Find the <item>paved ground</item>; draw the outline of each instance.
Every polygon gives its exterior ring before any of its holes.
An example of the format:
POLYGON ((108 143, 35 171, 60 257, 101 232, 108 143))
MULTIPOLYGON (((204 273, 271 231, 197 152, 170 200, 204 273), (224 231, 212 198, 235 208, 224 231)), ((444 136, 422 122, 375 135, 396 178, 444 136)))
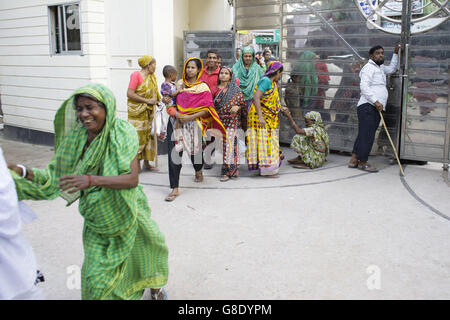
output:
MULTIPOLYGON (((160 173, 141 173, 140 180, 149 199, 153 217, 164 233, 170 250, 170 276, 167 288, 170 299, 450 299, 450 189, 443 177, 442 164, 433 163, 423 166, 407 166, 405 179, 400 178, 398 167, 389 165, 388 158, 374 156, 373 163, 383 170, 376 175, 345 167, 349 157, 331 154, 324 168, 309 171, 294 169, 284 163, 279 180, 254 177, 245 169, 241 170, 242 178, 224 183, 218 181, 219 167, 206 172, 205 182, 198 184, 193 182, 193 168, 189 165, 182 167, 181 194, 173 203, 165 203, 164 198, 168 193, 167 156, 160 156, 160 173)), ((38 220, 26 226, 24 232, 35 249, 39 264, 47 280, 41 286, 49 299, 80 299, 79 272, 83 258, 81 235, 83 222, 76 205, 67 208, 62 198, 53 201, 27 202, 39 216, 38 220)), ((8 161, 43 168, 52 156, 52 148, 8 141, 2 138, 0 130, 0 144, 8 161)), ((284 149, 289 159, 293 156, 291 151, 284 149)))

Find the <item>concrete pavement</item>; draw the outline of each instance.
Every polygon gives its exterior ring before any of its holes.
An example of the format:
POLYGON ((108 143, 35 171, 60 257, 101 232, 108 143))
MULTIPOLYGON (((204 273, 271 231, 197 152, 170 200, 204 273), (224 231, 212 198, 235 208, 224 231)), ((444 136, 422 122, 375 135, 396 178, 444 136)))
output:
MULTIPOLYGON (((398 167, 390 165, 386 157, 372 157, 370 161, 383 170, 374 175, 346 167, 348 157, 332 154, 323 168, 314 170, 293 169, 284 162, 278 179, 255 177, 243 166, 240 179, 219 183, 220 166, 216 165, 212 170, 204 171, 205 181, 199 184, 193 181, 192 165, 183 166, 180 184, 181 195, 172 203, 165 202, 164 198, 168 193, 167 156, 160 156, 160 172, 140 174, 140 180, 148 197, 153 216, 165 235, 170 252, 169 259, 170 274, 167 290, 170 299, 450 299, 450 187, 443 181, 442 164, 430 163, 424 166, 406 166, 404 179, 400 178, 398 167)), ((24 232, 35 250, 39 265, 47 281, 40 285, 49 299, 80 299, 79 274, 83 258, 81 234, 83 221, 75 204, 67 208, 62 198, 53 201, 27 202, 40 218, 24 228, 24 232)), ((4 140, 0 132, 0 143, 8 162, 44 168, 53 154, 52 148, 4 140)), ((294 154, 289 149, 283 148, 289 160, 294 154)))

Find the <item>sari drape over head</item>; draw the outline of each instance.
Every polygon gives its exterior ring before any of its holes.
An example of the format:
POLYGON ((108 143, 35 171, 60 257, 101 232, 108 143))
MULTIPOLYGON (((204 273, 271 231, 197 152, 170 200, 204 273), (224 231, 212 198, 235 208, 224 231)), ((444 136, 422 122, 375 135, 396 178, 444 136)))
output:
POLYGON ((306 107, 310 105, 312 101, 312 97, 316 97, 318 90, 318 77, 314 62, 313 60, 316 55, 314 52, 308 50, 303 52, 295 69, 296 72, 300 73, 300 80, 299 84, 302 89, 303 101, 305 105, 301 107, 306 107))
POLYGON ((313 124, 304 129, 306 134, 305 135, 299 134, 295 135, 290 146, 302 157, 302 161, 311 168, 316 168, 320 167, 324 164, 329 153, 329 135, 325 130, 321 115, 319 112, 314 111, 310 111, 303 117, 314 121, 313 124))
POLYGON ((220 90, 214 101, 215 107, 221 120, 227 131, 226 138, 223 139, 223 161, 221 173, 222 176, 226 175, 230 177, 237 177, 239 173, 239 157, 240 153, 239 151, 238 130, 241 126, 241 118, 242 110, 246 108, 246 103, 243 95, 239 87, 235 83, 232 69, 226 67, 222 67, 221 70, 225 68, 229 71, 231 76, 230 81, 226 87, 220 90), (236 113, 231 112, 233 106, 239 106, 241 110, 236 113))
POLYGON ((246 100, 251 100, 253 96, 256 86, 258 82, 263 75, 264 71, 261 67, 256 61, 255 52, 253 48, 249 47, 242 48, 240 59, 233 65, 233 72, 234 76, 240 80, 240 87, 243 93, 246 100), (253 56, 253 60, 248 70, 246 69, 244 64, 243 59, 244 54, 250 52, 253 56))
POLYGON ((177 96, 176 100, 178 112, 183 115, 191 115, 203 111, 207 111, 209 115, 197 119, 196 121, 202 132, 202 136, 205 136, 208 129, 215 129, 222 135, 226 135, 226 131, 214 107, 213 99, 211 93, 207 84, 199 80, 200 77, 203 71, 203 64, 199 58, 193 57, 186 60, 183 71, 183 82, 185 87, 177 96), (202 64, 195 82, 191 84, 186 80, 186 67, 190 60, 200 60, 202 64))
MULTIPOLYGON (((247 143, 248 147, 246 153, 249 170, 259 170, 261 175, 272 175, 277 173, 281 163, 279 141, 279 119, 278 115, 281 109, 280 99, 276 83, 272 80, 270 89, 264 92, 260 99, 261 111, 265 121, 265 128, 259 128, 258 116, 254 102, 249 109, 248 122, 247 143)), ((283 65, 279 64, 274 70, 276 71, 283 65)), ((259 89, 257 85, 255 92, 259 89)), ((264 79, 270 79, 265 77, 261 81, 264 79)))
POLYGON ((94 186, 73 194, 59 191, 58 178, 68 175, 86 175, 115 176, 131 173, 130 164, 136 156, 139 148, 138 139, 135 128, 127 122, 116 117, 116 101, 112 92, 102 84, 90 84, 75 91, 72 96, 63 103, 57 112, 54 120, 55 138, 55 154, 46 169, 33 169, 34 177, 32 182, 12 172, 14 178, 19 199, 50 200, 60 196, 67 200, 67 206, 79 199, 79 211, 84 218, 83 241, 85 255, 81 275, 82 299, 140 299, 145 288, 159 288, 166 284, 168 276, 168 252, 164 238, 157 225, 150 217, 151 212, 141 184, 134 188, 118 190, 94 186), (106 117, 103 129, 95 138, 83 154, 83 149, 87 142, 88 132, 76 119, 76 112, 74 106, 74 96, 85 92, 106 105, 106 117))

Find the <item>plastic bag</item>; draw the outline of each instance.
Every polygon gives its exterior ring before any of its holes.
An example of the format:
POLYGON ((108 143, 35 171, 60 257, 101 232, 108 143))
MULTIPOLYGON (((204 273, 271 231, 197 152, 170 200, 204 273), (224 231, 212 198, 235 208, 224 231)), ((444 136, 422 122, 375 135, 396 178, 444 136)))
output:
POLYGON ((156 135, 159 136, 164 135, 167 131, 167 127, 168 117, 166 111, 165 112, 166 107, 164 103, 163 102, 159 102, 155 107, 156 107, 154 118, 153 127, 152 125, 151 135, 154 135, 156 130, 156 135))

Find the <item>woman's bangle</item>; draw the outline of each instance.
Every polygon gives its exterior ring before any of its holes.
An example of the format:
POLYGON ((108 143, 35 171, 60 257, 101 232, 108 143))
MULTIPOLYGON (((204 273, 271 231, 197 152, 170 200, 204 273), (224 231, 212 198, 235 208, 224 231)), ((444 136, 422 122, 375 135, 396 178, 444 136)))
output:
POLYGON ((91 175, 88 175, 89 185, 88 183, 88 188, 91 187, 92 182, 92 178, 91 175))
POLYGON ((22 177, 25 178, 26 178, 27 174, 27 170, 25 166, 20 164, 17 164, 17 168, 18 167, 22 169, 22 177))

